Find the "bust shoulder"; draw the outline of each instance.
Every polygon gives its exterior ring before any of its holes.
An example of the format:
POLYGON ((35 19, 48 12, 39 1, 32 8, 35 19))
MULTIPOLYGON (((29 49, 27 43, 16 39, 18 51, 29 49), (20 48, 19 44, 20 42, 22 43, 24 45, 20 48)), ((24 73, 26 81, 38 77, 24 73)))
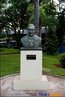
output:
POLYGON ((35 40, 40 41, 41 41, 41 38, 39 36, 35 35, 34 34, 35 40))
POLYGON ((27 41, 28 37, 27 35, 22 38, 21 39, 22 43, 24 41, 27 41))

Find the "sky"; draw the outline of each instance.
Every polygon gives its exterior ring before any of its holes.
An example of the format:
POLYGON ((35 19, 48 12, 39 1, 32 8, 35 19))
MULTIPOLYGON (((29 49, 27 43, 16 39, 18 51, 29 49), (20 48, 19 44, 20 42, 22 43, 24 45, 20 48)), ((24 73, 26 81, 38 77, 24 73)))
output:
POLYGON ((59 1, 57 0, 53 0, 58 4, 59 4, 59 1))

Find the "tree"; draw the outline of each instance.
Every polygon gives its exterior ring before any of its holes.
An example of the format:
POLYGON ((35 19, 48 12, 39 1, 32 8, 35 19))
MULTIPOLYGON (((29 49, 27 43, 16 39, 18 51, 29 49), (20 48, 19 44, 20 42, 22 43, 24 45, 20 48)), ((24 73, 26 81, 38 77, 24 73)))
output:
POLYGON ((29 18, 29 16, 27 12, 27 8, 28 4, 27 4, 26 0, 22 1, 24 0, 19 1, 21 0, 16 0, 18 1, 14 0, 10 0, 10 1, 12 4, 12 6, 8 8, 5 12, 6 15, 9 15, 6 17, 8 17, 12 25, 13 24, 15 26, 11 26, 15 28, 15 27, 19 27, 21 28, 19 29, 24 28, 27 26, 29 18))
POLYGON ((19 32, 21 32, 16 30, 19 28, 19 30, 26 28, 28 24, 29 19, 29 15, 27 11, 27 7, 28 5, 26 1, 27 0, 22 1, 24 0, 19 1, 21 0, 16 0, 18 1, 14 0, 10 0, 11 6, 10 6, 6 9, 4 11, 5 18, 7 22, 6 27, 6 28, 10 28, 10 29, 14 30, 15 33, 14 34, 15 38, 17 42, 17 46, 20 47, 19 45, 20 43, 19 44, 20 40, 20 38, 19 35, 20 35, 19 32))
POLYGON ((39 0, 34 0, 34 14, 35 18, 34 18, 35 30, 36 34, 39 35, 39 0))
MULTIPOLYGON (((56 53, 57 50, 59 45, 57 36, 56 35, 56 31, 58 24, 58 20, 56 14, 57 16, 56 7, 53 1, 49 0, 51 1, 47 0, 43 0, 45 1, 41 2, 40 7, 40 27, 43 26, 48 27, 48 32, 45 37, 45 41, 41 42, 43 43, 43 49, 47 51, 46 52, 49 54, 53 54, 56 53)), ((42 38, 42 40, 43 40, 43 39, 42 38)))
POLYGON ((30 15, 30 17, 29 22, 33 23, 35 26, 35 32, 38 36, 39 34, 39 0, 31 0, 29 6, 28 7, 28 11, 30 15))
MULTIPOLYGON (((1 32, 2 28, 3 30, 4 24, 4 18, 3 14, 4 4, 6 4, 6 0, 0 0, 0 32, 1 32)), ((1 34, 1 33, 0 33, 0 34, 1 34)))
MULTIPOLYGON (((47 2, 44 3, 42 2, 40 6, 40 12, 42 13, 40 14, 40 20, 42 23, 39 24, 42 24, 42 26, 45 26, 45 25, 49 27, 51 26, 54 26, 55 27, 57 23, 57 18, 56 18, 56 7, 55 5, 54 2, 52 2, 47 0, 47 2)), ((41 25, 40 26, 41 26, 41 25)))
POLYGON ((2 7, 3 9, 4 5, 2 5, 6 3, 6 0, 0 0, 0 12, 2 7))
POLYGON ((62 9, 64 10, 60 13, 59 13, 58 17, 59 25, 57 27, 56 34, 59 40, 59 46, 61 46, 63 42, 65 30, 65 9, 62 9))
POLYGON ((45 42, 45 46, 46 50, 45 48, 47 54, 55 54, 57 52, 59 43, 58 44, 58 39, 55 33, 53 34, 52 35, 53 31, 50 31, 50 36, 47 37, 45 42))

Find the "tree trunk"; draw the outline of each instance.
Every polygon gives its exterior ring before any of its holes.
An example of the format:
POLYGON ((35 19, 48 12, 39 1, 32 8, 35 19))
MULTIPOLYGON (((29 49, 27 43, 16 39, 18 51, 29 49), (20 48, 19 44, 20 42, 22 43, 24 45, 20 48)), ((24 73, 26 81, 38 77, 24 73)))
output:
POLYGON ((39 34, 39 0, 34 0, 34 20, 35 28, 35 32, 38 36, 39 34))

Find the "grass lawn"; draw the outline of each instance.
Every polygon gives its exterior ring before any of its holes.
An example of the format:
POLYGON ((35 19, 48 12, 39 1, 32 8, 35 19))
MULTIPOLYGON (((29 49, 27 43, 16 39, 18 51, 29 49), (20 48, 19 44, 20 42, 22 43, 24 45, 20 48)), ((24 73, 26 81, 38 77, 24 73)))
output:
POLYGON ((0 78, 2 76, 11 74, 20 72, 20 55, 19 54, 20 50, 11 48, 0 48, 0 78), (15 53, 15 54, 14 55, 14 53, 15 53), (18 54, 17 55, 17 53, 18 53, 18 54))
POLYGON ((0 53, 1 55, 6 54, 18 53, 21 52, 17 49, 9 48, 0 48, 0 53))
MULTIPOLYGON (((65 69, 59 67, 56 67, 54 64, 60 64, 59 59, 60 58, 61 54, 57 54, 57 55, 47 55, 47 54, 45 54, 45 53, 43 54, 43 68, 46 68, 49 69, 48 73, 50 73, 55 75, 65 76, 65 69)), ((47 71, 46 71, 47 72, 47 71)))
POLYGON ((11 74, 20 72, 20 59, 19 61, 20 57, 19 54, 13 54, 9 55, 1 55, 0 60, 0 66, 1 64, 0 73, 0 78, 2 76, 11 74))
MULTIPOLYGON (((21 72, 20 71, 20 52, 19 54, 10 54, 15 52, 16 53, 17 53, 17 50, 19 53, 19 50, 15 49, 8 48, 4 48, 2 49, 1 47, 0 52, 0 53, 4 53, 0 55, 0 77, 6 75, 17 73, 21 72)), ((43 70, 45 67, 45 72, 46 72, 56 75, 60 75, 65 76, 65 69, 58 67, 57 67, 53 64, 59 64, 59 60, 60 54, 56 55, 46 55, 44 52, 43 57, 43 70)))

